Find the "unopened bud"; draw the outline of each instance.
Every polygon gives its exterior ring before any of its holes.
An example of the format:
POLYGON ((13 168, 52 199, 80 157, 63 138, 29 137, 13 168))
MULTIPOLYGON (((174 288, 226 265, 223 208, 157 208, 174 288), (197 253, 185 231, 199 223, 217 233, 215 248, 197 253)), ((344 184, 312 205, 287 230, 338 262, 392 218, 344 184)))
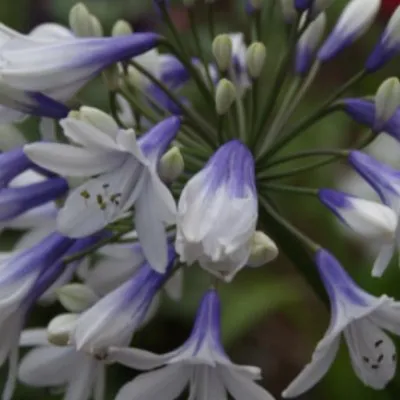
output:
POLYGON ((228 34, 217 35, 212 44, 212 51, 217 64, 220 71, 227 71, 231 65, 232 53, 232 41, 228 34))
POLYGON ((398 78, 393 77, 384 81, 379 87, 375 97, 376 113, 375 117, 378 124, 387 122, 394 114, 400 105, 400 83, 398 78))
POLYGON ((317 16, 320 13, 324 11, 328 8, 330 7, 334 0, 314 0, 314 1, 311 8, 311 12, 313 17, 317 16))
POLYGON ((92 289, 87 286, 83 284, 74 283, 72 284, 65 285, 58 289, 57 290, 58 299, 65 309, 71 312, 81 312, 85 310, 91 306, 98 300, 98 296, 94 293, 92 289))
POLYGON ((103 29, 99 20, 95 16, 91 14, 86 6, 82 3, 78 3, 70 9, 69 18, 69 24, 72 30, 76 36, 81 37, 99 37, 103 36, 103 29))
POLYGON ((174 146, 163 155, 160 161, 159 166, 159 173, 162 180, 169 183, 174 182, 182 173, 184 169, 184 160, 180 150, 177 146, 174 146))
POLYGON ((113 37, 120 36, 125 36, 129 35, 133 33, 133 31, 132 27, 130 23, 124 20, 118 20, 114 25, 112 29, 112 35, 113 37))
POLYGON ((267 53, 266 48, 264 44, 260 42, 255 42, 250 45, 247 51, 246 58, 248 72, 251 77, 255 79, 259 77, 261 73, 265 63, 267 53))
POLYGON ((52 319, 48 325, 47 330, 47 335, 49 343, 53 344, 57 346, 67 346, 69 343, 71 332, 73 331, 78 315, 70 313, 64 313, 66 314, 61 314, 52 319))
POLYGON ((226 113, 236 99, 237 94, 236 89, 233 83, 226 78, 220 80, 217 86, 216 91, 215 99, 216 103, 216 110, 219 115, 222 115, 226 113))
POLYGON ((292 0, 280 0, 283 16, 286 23, 291 23, 295 21, 298 15, 298 13, 294 5, 294 1, 292 0))
POLYGON ((88 123, 94 126, 100 130, 106 132, 115 132, 119 130, 118 126, 112 117, 108 114, 103 111, 93 107, 82 106, 79 111, 80 112, 74 111, 70 112, 69 117, 73 117, 79 119, 88 123))
POLYGON ((278 253, 278 249, 274 241, 273 241, 264 233, 260 231, 256 231, 252 237, 250 255, 249 259, 247 264, 252 267, 259 267, 273 260, 277 257, 278 253))

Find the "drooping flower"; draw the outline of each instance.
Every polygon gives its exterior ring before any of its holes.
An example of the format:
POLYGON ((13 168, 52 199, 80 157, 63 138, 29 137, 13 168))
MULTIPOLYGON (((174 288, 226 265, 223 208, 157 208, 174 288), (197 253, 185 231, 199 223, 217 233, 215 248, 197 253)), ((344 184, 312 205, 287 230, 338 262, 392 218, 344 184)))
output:
POLYGON ((183 190, 178 204, 178 221, 176 243, 177 252, 180 256, 181 261, 191 264, 198 260, 203 268, 216 275, 230 281, 235 275, 246 263, 249 257, 251 240, 255 231, 258 214, 258 205, 254 172, 254 160, 248 149, 239 141, 233 140, 220 147, 201 171, 191 178, 183 190))
POLYGON ((67 100, 103 69, 116 62, 126 60, 149 50, 158 44, 159 36, 151 33, 137 33, 126 36, 103 38, 58 38, 52 41, 39 35, 26 37, 2 25, 0 32, 0 103, 10 108, 25 113, 46 116, 60 119, 65 117, 67 112, 65 106, 59 103, 67 100))
POLYGON ((20 342, 20 347, 35 347, 22 358, 18 368, 18 379, 24 384, 32 387, 43 388, 57 388, 65 390, 64 399, 71 399, 88 400, 94 392, 99 396, 104 396, 105 380, 105 365, 101 362, 83 352, 77 352, 73 347, 67 346, 55 346, 48 342, 47 333, 46 329, 29 329, 22 332, 20 342))
POLYGON ((400 226, 399 222, 400 214, 400 172, 392 167, 378 161, 365 153, 358 151, 352 151, 349 156, 349 162, 354 168, 372 187, 376 191, 383 203, 387 205, 394 211, 397 218, 396 223, 397 225, 394 239, 391 243, 383 246, 374 265, 374 275, 379 276, 383 274, 391 259, 396 248, 400 247, 400 226))
POLYGON ((228 393, 236 400, 274 400, 271 395, 254 381, 261 378, 261 372, 258 367, 234 365, 225 352, 221 343, 220 330, 220 303, 216 290, 209 290, 204 296, 198 311, 193 330, 187 341, 179 348, 169 353, 162 355, 157 355, 143 350, 127 348, 109 348, 108 361, 116 361, 130 367, 140 370, 150 370, 165 365, 164 367, 141 375, 121 388, 115 400, 163 399, 168 400, 174 400, 189 386, 189 398, 220 399, 226 399, 228 393))
POLYGON ((344 49, 350 45, 366 31, 372 23, 379 10, 380 0, 351 0, 344 9, 332 32, 325 41, 319 51, 317 57, 320 61, 324 62, 328 61, 334 57, 344 49))
POLYGON ((140 242, 151 265, 159 271, 165 271, 167 263, 167 240, 163 223, 171 224, 175 222, 176 205, 171 193, 160 179, 157 172, 158 161, 176 135, 180 127, 180 120, 175 117, 170 117, 159 123, 137 141, 133 130, 120 130, 114 120, 102 112, 101 124, 95 125, 71 117, 61 121, 66 136, 83 147, 70 145, 47 143, 36 143, 25 146, 24 150, 28 157, 39 165, 64 176, 96 176, 71 192, 58 216, 58 230, 69 237, 82 237, 96 232, 125 214, 135 204, 135 224, 140 242))
POLYGON ((288 398, 296 397, 308 390, 318 383, 327 372, 333 362, 338 351, 342 333, 346 342, 354 371, 364 384, 375 389, 383 389, 394 376, 396 368, 396 350, 392 341, 384 330, 400 335, 400 303, 384 295, 378 298, 371 295, 360 288, 350 277, 331 254, 325 250, 320 250, 316 253, 315 260, 320 274, 330 299, 331 307, 331 321, 328 329, 323 338, 318 344, 311 361, 283 393, 283 397, 288 398))
POLYGON ((372 271, 372 276, 379 276, 383 273, 382 266, 382 260, 393 253, 396 240, 398 217, 396 213, 388 206, 329 189, 321 189, 319 192, 319 197, 322 203, 332 210, 344 224, 345 224, 357 234, 366 239, 372 246, 379 246, 379 254, 372 271))
MULTIPOLYGON (((93 306, 79 316, 71 336, 71 342, 78 350, 82 350, 100 357, 105 354, 109 346, 124 346, 128 345, 134 333, 142 324, 159 289, 168 277, 168 272, 162 274, 155 271, 146 261, 133 275, 120 286, 105 296, 93 306)), ((172 246, 168 247, 168 271, 172 268, 175 258, 175 251, 172 246)))

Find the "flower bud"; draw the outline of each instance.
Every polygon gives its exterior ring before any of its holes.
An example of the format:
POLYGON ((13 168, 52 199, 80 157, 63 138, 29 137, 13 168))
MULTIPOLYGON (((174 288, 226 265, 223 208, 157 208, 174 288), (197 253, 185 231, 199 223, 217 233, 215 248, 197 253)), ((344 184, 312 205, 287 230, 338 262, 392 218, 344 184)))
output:
POLYGON ((260 75, 264 66, 267 52, 264 44, 260 42, 255 42, 250 45, 247 51, 246 58, 248 72, 250 76, 254 79, 258 78, 260 75))
POLYGON ((57 346, 67 346, 69 343, 70 335, 75 325, 78 315, 70 313, 64 313, 66 314, 61 314, 52 319, 48 325, 47 330, 47 335, 49 343, 53 344, 57 346))
POLYGON ((63 286, 56 291, 60 302, 68 311, 77 313, 85 310, 91 306, 98 300, 98 296, 94 293, 92 289, 87 286, 83 284, 74 283, 72 284, 68 284, 63 286))
POLYGON ((125 36, 129 35, 133 33, 133 31, 132 27, 130 23, 124 20, 118 20, 114 25, 112 29, 112 35, 113 37, 120 36, 125 36))
POLYGON ((163 155, 160 161, 159 166, 159 173, 161 178, 164 182, 171 183, 175 181, 182 173, 184 170, 184 160, 180 150, 177 146, 174 146, 163 155))
POLYGON ((212 51, 217 64, 220 71, 227 71, 230 67, 232 56, 232 41, 228 34, 217 35, 212 44, 212 51))
POLYGON ((319 51, 317 56, 320 61, 325 62, 333 58, 345 48, 352 44, 357 39, 369 28, 379 10, 380 4, 380 0, 351 0, 343 11, 336 25, 331 33, 328 37, 319 51))
POLYGON ((247 264, 252 267, 260 267, 273 260, 277 257, 279 251, 274 241, 273 241, 264 233, 260 231, 256 231, 252 237, 250 255, 247 264))
POLYGON ((379 87, 375 97, 376 115, 376 120, 378 124, 384 123, 390 119, 394 114, 400 105, 400 83, 398 78, 393 77, 384 81, 379 87))
POLYGON ((118 127, 113 118, 108 114, 94 107, 82 106, 79 111, 71 111, 69 116, 86 122, 96 127, 102 131, 108 132, 112 132, 118 130, 118 127))
POLYGON ((226 113, 236 99, 237 94, 236 89, 233 83, 226 78, 220 80, 217 86, 216 91, 215 99, 216 103, 216 110, 219 115, 222 115, 226 113))
POLYGON ((298 13, 295 7, 294 6, 293 0, 280 0, 283 16, 286 23, 293 23, 297 17, 298 13))
POLYGON ((387 26, 382 35, 378 43, 375 47, 368 59, 365 67, 368 72, 373 72, 380 68, 387 62, 392 58, 399 52, 400 40, 400 5, 393 14, 389 21, 387 26))
POLYGON ((314 1, 311 8, 311 12, 313 17, 317 16, 320 13, 326 10, 332 4, 334 0, 314 0, 314 1))
POLYGON ((296 60, 296 66, 295 64, 296 73, 300 75, 305 75, 309 70, 312 63, 315 52, 323 36, 326 24, 326 17, 325 13, 321 13, 315 20, 311 22, 300 38, 297 45, 296 60))
POLYGON ((76 36, 81 37, 99 37, 103 36, 103 29, 99 20, 95 16, 91 14, 86 6, 82 3, 78 3, 70 10, 69 19, 69 24, 72 30, 76 36))

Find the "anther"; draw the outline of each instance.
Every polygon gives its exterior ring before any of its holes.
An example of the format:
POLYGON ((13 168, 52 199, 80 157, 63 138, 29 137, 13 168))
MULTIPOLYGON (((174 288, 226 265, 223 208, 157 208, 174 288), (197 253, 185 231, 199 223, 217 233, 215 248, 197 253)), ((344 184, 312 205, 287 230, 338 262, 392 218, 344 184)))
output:
POLYGON ((375 342, 375 346, 376 348, 380 346, 383 342, 383 340, 379 340, 375 342))

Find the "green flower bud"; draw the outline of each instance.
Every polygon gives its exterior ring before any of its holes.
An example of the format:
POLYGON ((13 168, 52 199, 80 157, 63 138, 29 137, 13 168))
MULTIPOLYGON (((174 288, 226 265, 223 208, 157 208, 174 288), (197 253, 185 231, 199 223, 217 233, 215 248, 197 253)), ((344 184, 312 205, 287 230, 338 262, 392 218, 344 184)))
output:
POLYGON ((221 79, 218 84, 216 90, 215 98, 216 104, 216 110, 219 115, 222 115, 226 113, 236 99, 237 94, 236 89, 233 83, 227 79, 221 79))
POLYGON ((73 117, 79 119, 88 123, 105 132, 114 132, 118 130, 118 126, 112 117, 108 114, 103 111, 93 107, 82 106, 79 111, 70 111, 69 117, 73 117))
POLYGON ((68 311, 77 313, 81 312, 85 310, 91 306, 98 300, 98 296, 94 293, 92 289, 87 286, 83 284, 74 283, 72 284, 68 284, 63 286, 56 291, 58 298, 60 302, 68 311))
POLYGON ((398 77, 393 77, 384 81, 379 87, 375 97, 376 111, 376 120, 383 123, 389 120, 394 114, 397 109, 400 105, 400 83, 398 77))
POLYGON ((258 10, 260 10, 262 8, 264 1, 265 0, 250 0, 249 2, 253 9, 258 10))
POLYGON ((133 33, 133 31, 132 27, 130 23, 124 20, 118 20, 114 25, 112 29, 112 36, 125 36, 129 35, 133 33))
POLYGON ((249 259, 247 264, 252 267, 259 267, 273 260, 277 257, 278 253, 278 249, 275 243, 264 233, 260 231, 256 231, 252 237, 250 255, 249 259))
POLYGON ((184 170, 184 160, 180 150, 177 146, 174 146, 163 155, 160 161, 159 166, 159 173, 161 178, 164 182, 171 183, 175 181, 182 173, 184 170))
POLYGON ((74 328, 75 323, 79 315, 70 313, 65 313, 57 316, 51 320, 47 328, 47 333, 48 341, 52 344, 59 346, 67 346, 69 343, 71 333, 74 328))
POLYGON ((231 64, 232 54, 232 40, 227 34, 217 35, 212 44, 212 51, 217 64, 220 71, 224 72, 228 70, 231 64))
POLYGON ((91 14, 86 6, 82 3, 78 3, 70 9, 69 18, 69 24, 72 30, 76 36, 81 37, 99 37, 103 36, 103 29, 99 20, 95 16, 91 14))
POLYGON ((259 77, 261 73, 265 63, 266 57, 266 48, 264 44, 260 42, 255 42, 250 45, 247 51, 246 58, 248 71, 250 76, 255 79, 259 77))
POLYGON ((295 21, 297 17, 298 14, 296 9, 294 5, 294 0, 280 0, 283 16, 286 23, 291 23, 295 21))

